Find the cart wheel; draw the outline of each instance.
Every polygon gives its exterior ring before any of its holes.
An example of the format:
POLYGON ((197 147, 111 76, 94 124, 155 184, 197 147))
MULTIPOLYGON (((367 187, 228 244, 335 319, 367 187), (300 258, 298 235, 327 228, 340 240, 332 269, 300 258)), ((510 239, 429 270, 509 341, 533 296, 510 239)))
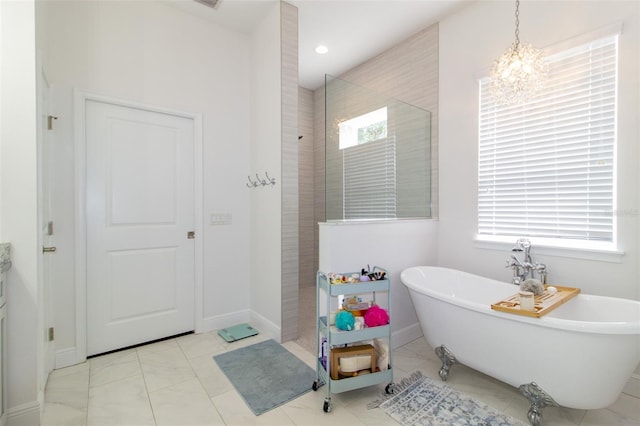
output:
POLYGON ((331 412, 331 404, 330 400, 326 400, 326 398, 323 405, 323 410, 326 414, 327 413, 331 412))
POLYGON ((312 389, 313 391, 317 391, 319 388, 319 384, 317 380, 315 381, 314 381, 312 385, 312 389))
POLYGON ((385 393, 388 394, 393 394, 394 392, 394 385, 393 383, 389 383, 385 388, 385 393))

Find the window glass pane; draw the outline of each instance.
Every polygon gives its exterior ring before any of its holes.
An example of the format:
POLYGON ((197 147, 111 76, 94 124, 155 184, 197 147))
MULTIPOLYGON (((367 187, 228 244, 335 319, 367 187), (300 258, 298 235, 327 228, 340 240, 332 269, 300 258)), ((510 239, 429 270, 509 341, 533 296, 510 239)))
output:
POLYGON ((349 120, 344 121, 339 124, 339 145, 340 149, 344 149, 364 143, 378 140, 387 136, 387 106, 349 120))

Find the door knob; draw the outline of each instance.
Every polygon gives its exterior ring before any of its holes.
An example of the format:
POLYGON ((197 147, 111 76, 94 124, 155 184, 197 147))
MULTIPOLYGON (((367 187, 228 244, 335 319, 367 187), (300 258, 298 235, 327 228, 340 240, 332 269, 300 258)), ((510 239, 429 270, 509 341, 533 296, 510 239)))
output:
POLYGON ((43 253, 54 253, 58 250, 57 249, 56 247, 43 247, 43 253))

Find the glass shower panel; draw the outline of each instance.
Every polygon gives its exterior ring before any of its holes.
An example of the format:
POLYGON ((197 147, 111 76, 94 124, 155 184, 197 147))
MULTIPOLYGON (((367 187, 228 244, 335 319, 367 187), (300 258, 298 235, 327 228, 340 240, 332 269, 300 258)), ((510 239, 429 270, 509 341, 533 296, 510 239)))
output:
POLYGON ((431 112, 377 93, 344 80, 327 75, 325 81, 325 192, 326 220, 349 220, 431 218, 431 112))

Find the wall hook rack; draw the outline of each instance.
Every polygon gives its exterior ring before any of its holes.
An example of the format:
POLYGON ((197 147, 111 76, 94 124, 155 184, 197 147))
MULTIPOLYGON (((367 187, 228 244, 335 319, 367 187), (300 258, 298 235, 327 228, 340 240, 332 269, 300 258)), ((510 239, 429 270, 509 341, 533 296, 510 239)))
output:
POLYGON ((248 183, 245 184, 249 188, 256 188, 262 186, 275 186, 276 182, 276 178, 271 178, 268 174, 268 172, 265 172, 265 178, 261 178, 256 172, 255 176, 255 180, 248 176, 248 183))
POLYGON ((252 180, 250 176, 248 176, 248 181, 250 182, 245 185, 249 188, 254 188, 260 185, 259 184, 259 183, 255 181, 252 180))
POLYGON ((276 184, 276 179, 274 178, 269 177, 268 173, 266 172, 265 171, 265 175, 267 179, 267 184, 274 185, 276 184))

